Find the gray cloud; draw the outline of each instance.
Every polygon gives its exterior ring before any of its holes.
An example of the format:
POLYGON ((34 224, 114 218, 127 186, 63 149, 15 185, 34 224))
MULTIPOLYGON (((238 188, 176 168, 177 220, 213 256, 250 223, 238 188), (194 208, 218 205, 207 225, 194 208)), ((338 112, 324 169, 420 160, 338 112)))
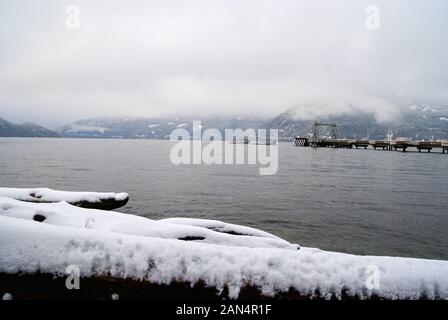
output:
POLYGON ((383 1, 336 0, 332 1, 265 0, 117 1, 10 1, 0 2, 0 115, 17 121, 34 120, 53 125, 88 116, 109 115, 153 116, 167 113, 196 114, 242 114, 272 116, 292 106, 303 108, 305 117, 361 110, 375 113, 381 121, 396 113, 402 103, 418 99, 433 103, 447 103, 448 72, 446 68, 448 23, 445 18, 448 7, 446 0, 414 1, 407 0, 383 1), (71 31, 65 27, 66 7, 70 4, 78 5, 81 13, 81 30, 71 31), (369 3, 380 7, 381 29, 374 31, 365 29, 366 7, 369 3))

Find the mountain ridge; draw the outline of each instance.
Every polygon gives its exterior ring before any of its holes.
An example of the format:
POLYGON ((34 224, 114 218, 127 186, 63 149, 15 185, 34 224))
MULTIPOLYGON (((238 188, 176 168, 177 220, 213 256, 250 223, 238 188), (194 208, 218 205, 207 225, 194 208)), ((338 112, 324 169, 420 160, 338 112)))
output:
POLYGON ((362 139, 384 139, 390 127, 396 137, 406 137, 412 139, 448 139, 448 107, 418 103, 409 105, 402 109, 400 116, 387 122, 379 122, 373 113, 359 112, 346 115, 339 115, 320 117, 310 120, 302 120, 296 114, 300 108, 293 107, 268 120, 253 119, 245 117, 211 118, 197 119, 189 117, 157 117, 149 118, 127 117, 101 117, 78 120, 61 128, 58 132, 65 137, 116 138, 168 139, 171 132, 178 128, 184 128, 192 135, 192 120, 201 120, 203 130, 211 128, 219 129, 223 135, 226 128, 231 129, 240 128, 244 130, 249 128, 278 129, 280 140, 290 140, 296 136, 306 136, 310 134, 313 123, 317 121, 337 123, 338 127, 338 134, 339 138, 362 139))
MULTIPOLYGON (((389 128, 393 131, 395 137, 429 140, 434 139, 448 139, 448 106, 438 106, 421 103, 414 103, 402 108, 399 116, 386 122, 378 121, 373 113, 363 112, 318 117, 314 119, 303 119, 300 107, 293 107, 268 120, 246 117, 204 117, 200 119, 191 117, 173 116, 147 117, 97 117, 78 120, 62 127, 55 132, 30 122, 15 124, 0 118, 0 136, 7 137, 54 137, 89 138, 123 138, 146 139, 169 139, 171 132, 176 129, 185 129, 192 135, 193 120, 201 121, 202 131, 213 128, 219 130, 224 137, 225 129, 279 129, 279 140, 290 140, 297 136, 309 136, 313 125, 314 121, 336 123, 338 127, 338 137, 352 139, 385 139, 389 128)), ((325 129, 321 133, 325 135, 325 129)))
POLYGON ((223 135, 226 128, 238 128, 245 129, 261 127, 265 120, 247 119, 241 117, 221 118, 207 118, 199 119, 187 117, 164 117, 142 118, 131 117, 117 118, 98 117, 79 120, 63 127, 58 131, 62 136, 69 137, 109 138, 168 139, 173 130, 181 128, 187 130, 192 136, 193 121, 201 121, 202 131, 213 128, 219 130, 223 135))
POLYGON ((60 136, 57 132, 50 130, 44 127, 31 122, 27 122, 20 124, 15 124, 4 119, 0 117, 0 137, 50 137, 55 138, 60 136))

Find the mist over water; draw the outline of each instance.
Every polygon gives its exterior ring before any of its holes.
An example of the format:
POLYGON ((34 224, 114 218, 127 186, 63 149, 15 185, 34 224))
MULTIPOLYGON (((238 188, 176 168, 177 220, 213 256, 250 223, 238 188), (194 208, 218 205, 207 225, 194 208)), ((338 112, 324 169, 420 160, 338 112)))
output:
POLYGON ((34 139, 0 138, 0 185, 4 187, 47 187, 64 190, 97 191, 124 191, 130 194, 130 203, 117 211, 153 218, 184 217, 215 219, 262 229, 304 246, 358 254, 403 256, 438 259, 448 259, 448 196, 447 179, 448 158, 447 154, 406 153, 385 151, 297 148, 288 143, 279 143, 279 170, 275 176, 260 176, 257 165, 172 165, 169 156, 173 142, 152 140, 34 139))

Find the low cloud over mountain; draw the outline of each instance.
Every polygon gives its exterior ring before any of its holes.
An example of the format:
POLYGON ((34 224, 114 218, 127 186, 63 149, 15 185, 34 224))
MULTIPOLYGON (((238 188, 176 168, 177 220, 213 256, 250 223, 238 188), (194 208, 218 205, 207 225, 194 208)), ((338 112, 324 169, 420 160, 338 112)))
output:
POLYGON ((327 116, 307 113, 310 108, 294 107, 267 121, 242 117, 220 118, 207 117, 203 118, 171 117, 147 118, 93 118, 77 121, 63 127, 59 130, 60 134, 67 137, 125 138, 168 139, 172 131, 178 128, 183 128, 192 133, 192 120, 201 120, 204 129, 215 128, 222 131, 227 128, 231 129, 242 128, 240 129, 255 128, 278 129, 280 138, 289 139, 298 135, 305 136, 310 133, 314 121, 334 122, 338 125, 340 138, 355 138, 384 139, 390 127, 394 132, 395 136, 417 139, 448 139, 448 107, 430 105, 419 103, 401 108, 401 112, 393 117, 380 117, 374 112, 364 112, 354 108, 350 112, 327 116))

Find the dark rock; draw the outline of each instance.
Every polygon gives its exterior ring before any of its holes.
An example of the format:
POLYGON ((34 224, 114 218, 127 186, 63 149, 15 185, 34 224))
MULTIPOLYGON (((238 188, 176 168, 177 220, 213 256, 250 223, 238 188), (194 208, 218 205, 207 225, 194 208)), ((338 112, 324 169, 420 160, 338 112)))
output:
POLYGON ((41 195, 37 195, 34 193, 30 193, 30 196, 34 198, 40 199, 42 196, 41 195))
POLYGON ((39 214, 35 214, 33 217, 34 222, 35 221, 42 222, 47 219, 46 218, 44 215, 39 214))
POLYGON ((99 202, 92 202, 84 201, 69 203, 71 204, 80 207, 90 209, 111 210, 112 210, 125 206, 129 200, 129 197, 125 198, 127 199, 121 200, 117 200, 113 198, 105 199, 103 199, 99 202))
POLYGON ((178 240, 189 241, 205 240, 205 237, 197 236, 185 236, 187 237, 178 238, 178 240))

